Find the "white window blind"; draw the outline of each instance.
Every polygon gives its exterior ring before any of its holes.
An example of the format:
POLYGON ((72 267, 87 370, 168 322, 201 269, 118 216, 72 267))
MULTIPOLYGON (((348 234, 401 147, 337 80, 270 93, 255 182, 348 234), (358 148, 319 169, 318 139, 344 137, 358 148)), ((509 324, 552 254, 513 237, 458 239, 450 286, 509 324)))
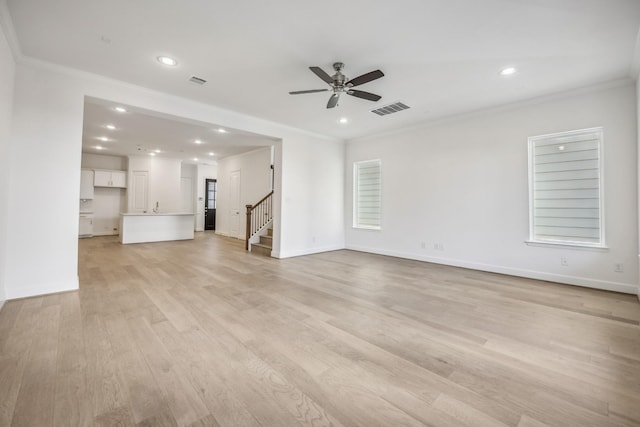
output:
POLYGON ((531 216, 530 217, 530 240, 536 242, 577 245, 582 246, 604 246, 604 239, 602 215, 602 127, 529 138, 531 216))
POLYGON ((359 228, 366 228, 379 229, 381 224, 381 160, 369 160, 369 161, 354 162, 354 222, 353 226, 359 228))

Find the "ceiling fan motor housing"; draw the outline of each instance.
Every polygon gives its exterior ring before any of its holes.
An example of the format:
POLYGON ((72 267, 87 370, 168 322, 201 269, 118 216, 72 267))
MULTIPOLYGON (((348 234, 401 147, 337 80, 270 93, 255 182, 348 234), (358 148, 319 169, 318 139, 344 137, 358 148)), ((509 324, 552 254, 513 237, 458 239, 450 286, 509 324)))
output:
POLYGON ((340 73, 344 66, 344 63, 340 62, 337 62, 333 64, 333 67, 336 72, 332 77, 334 81, 334 89, 342 89, 346 80, 345 74, 340 73))

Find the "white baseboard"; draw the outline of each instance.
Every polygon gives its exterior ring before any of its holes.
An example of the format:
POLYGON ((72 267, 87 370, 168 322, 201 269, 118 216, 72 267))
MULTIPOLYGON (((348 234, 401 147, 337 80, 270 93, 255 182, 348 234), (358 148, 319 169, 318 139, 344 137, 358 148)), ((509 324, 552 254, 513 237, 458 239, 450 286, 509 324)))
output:
POLYGON ((315 248, 311 248, 295 251, 277 251, 272 251, 272 257, 281 259, 300 256, 309 255, 319 253, 332 251, 345 249, 345 245, 331 245, 327 246, 315 248))
POLYGON ((103 232, 95 232, 94 231, 93 236, 104 236, 119 235, 119 232, 117 231, 107 231, 103 232))
POLYGON ((79 288, 79 281, 77 277, 75 280, 71 280, 64 282, 47 283, 33 286, 24 286, 17 288, 6 287, 6 300, 10 300, 29 297, 76 290, 79 288))
POLYGON ((384 250, 360 246, 351 245, 347 245, 346 249, 383 255, 427 262, 471 269, 534 279, 560 283, 630 294, 637 294, 640 300, 640 288, 630 284, 593 279, 582 277, 557 274, 495 265, 452 259, 426 256, 420 256, 415 254, 384 250))

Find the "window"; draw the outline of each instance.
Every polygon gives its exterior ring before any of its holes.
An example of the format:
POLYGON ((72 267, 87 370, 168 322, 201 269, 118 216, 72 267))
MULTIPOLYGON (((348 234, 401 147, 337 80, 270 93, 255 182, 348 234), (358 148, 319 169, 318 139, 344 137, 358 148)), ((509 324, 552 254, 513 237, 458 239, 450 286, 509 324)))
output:
POLYGON ((594 128, 529 138, 530 206, 530 242, 597 247, 604 247, 602 184, 602 128, 594 128))
POLYGON ((369 161, 354 162, 354 211, 353 226, 359 228, 380 229, 381 221, 381 160, 369 160, 369 161))

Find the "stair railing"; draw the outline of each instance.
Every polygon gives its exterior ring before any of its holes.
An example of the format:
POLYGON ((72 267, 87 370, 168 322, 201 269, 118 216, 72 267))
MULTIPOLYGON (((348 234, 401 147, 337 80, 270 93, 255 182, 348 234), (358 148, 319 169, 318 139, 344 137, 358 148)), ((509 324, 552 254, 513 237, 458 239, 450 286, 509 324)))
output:
POLYGON ((253 236, 269 223, 273 218, 273 205, 272 201, 273 191, 272 191, 254 205, 246 205, 246 236, 245 249, 249 251, 249 239, 253 236))

